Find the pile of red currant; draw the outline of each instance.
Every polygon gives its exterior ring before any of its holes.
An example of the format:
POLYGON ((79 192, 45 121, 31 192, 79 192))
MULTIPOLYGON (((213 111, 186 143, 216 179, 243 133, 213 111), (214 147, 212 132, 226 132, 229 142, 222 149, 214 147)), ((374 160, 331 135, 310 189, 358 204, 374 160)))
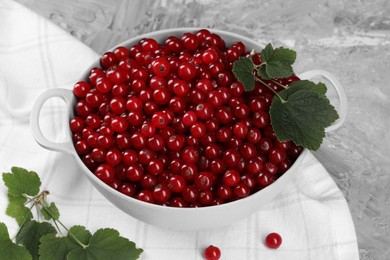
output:
MULTIPOLYGON (((268 111, 273 97, 273 91, 257 82, 254 90, 246 92, 243 85, 237 81, 232 72, 233 63, 241 56, 250 56, 243 43, 239 41, 228 47, 219 35, 205 29, 192 33, 184 33, 181 37, 171 36, 161 43, 147 37, 129 48, 119 46, 111 52, 106 52, 100 59, 100 67, 91 68, 87 81, 76 82, 73 90, 76 97, 75 116, 70 122, 75 148, 84 163, 99 179, 124 194, 146 202, 175 207, 196 207, 222 204, 245 197, 267 186, 288 170, 303 149, 290 142, 278 142, 271 125, 268 111)), ((278 81, 286 86, 299 79, 293 76, 278 81)), ((280 86, 271 81, 266 81, 268 85, 278 91, 280 86)), ((254 62, 259 62, 261 57, 254 55, 254 62)))

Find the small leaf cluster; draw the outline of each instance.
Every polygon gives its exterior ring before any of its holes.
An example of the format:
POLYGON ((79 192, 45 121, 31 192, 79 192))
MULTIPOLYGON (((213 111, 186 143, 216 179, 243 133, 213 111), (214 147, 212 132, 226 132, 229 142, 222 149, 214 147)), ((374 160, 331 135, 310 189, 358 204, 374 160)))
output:
POLYGON ((268 88, 275 93, 269 112, 272 126, 279 141, 293 141, 296 145, 301 146, 310 150, 318 150, 325 136, 325 128, 329 126, 339 118, 337 112, 330 102, 326 95, 327 89, 326 85, 322 83, 317 84, 308 80, 302 80, 294 82, 289 86, 285 86, 279 83, 276 79, 291 77, 294 74, 292 66, 296 59, 296 51, 281 47, 274 49, 270 43, 259 54, 253 53, 253 55, 260 55, 261 64, 256 65, 251 57, 242 57, 233 64, 233 72, 238 81, 242 83, 246 91, 254 90, 256 81, 268 88), (284 90, 277 92, 268 85, 265 81, 272 81, 276 84, 282 86, 284 90))
POLYGON ((13 166, 10 173, 3 173, 2 177, 5 185, 8 189, 8 194, 9 203, 6 210, 7 215, 13 217, 19 225, 19 229, 14 239, 10 238, 6 225, 0 222, 0 259, 30 260, 32 259, 43 260, 62 259, 66 260, 97 259, 138 259, 143 250, 136 248, 135 243, 121 236, 117 230, 109 228, 99 229, 93 234, 84 227, 76 225, 68 229, 59 219, 60 215, 59 211, 54 202, 48 203, 47 198, 49 192, 45 191, 40 192, 41 183, 39 176, 35 172, 13 166), (34 220, 34 216, 31 210, 35 207, 37 210, 37 220, 34 220), (66 235, 60 230, 59 225, 66 231, 66 235), (39 217, 43 217, 45 221, 41 221, 39 217))

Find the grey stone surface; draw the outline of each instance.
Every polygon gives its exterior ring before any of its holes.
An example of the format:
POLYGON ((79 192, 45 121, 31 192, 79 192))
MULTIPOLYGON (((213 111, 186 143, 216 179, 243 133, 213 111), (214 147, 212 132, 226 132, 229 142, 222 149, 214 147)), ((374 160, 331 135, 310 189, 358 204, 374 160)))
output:
POLYGON ((72 0, 68 1, 56 0, 16 0, 57 24, 95 50, 99 53, 135 35, 166 28, 194 26, 227 30, 245 35, 262 42, 271 42, 291 47, 298 51, 298 59, 295 68, 299 72, 316 68, 324 69, 336 75, 346 89, 349 102, 348 117, 343 127, 335 132, 329 133, 321 148, 315 155, 328 170, 344 194, 349 204, 356 228, 361 259, 390 259, 390 134, 388 130, 390 126, 390 2, 386 0, 335 1, 331 0, 306 1, 302 0, 266 0, 262 1, 248 0, 215 1, 209 0, 188 1, 184 0, 140 0, 134 1, 116 0, 72 0))

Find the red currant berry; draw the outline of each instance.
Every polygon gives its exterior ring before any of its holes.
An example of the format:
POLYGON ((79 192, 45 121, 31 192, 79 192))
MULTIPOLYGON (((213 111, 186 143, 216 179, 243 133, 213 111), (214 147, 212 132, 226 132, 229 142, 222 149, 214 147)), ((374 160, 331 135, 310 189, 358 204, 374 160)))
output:
POLYGON ((241 139, 244 139, 246 136, 248 132, 248 128, 246 124, 242 121, 237 123, 233 126, 233 134, 237 137, 241 139))
POLYGON ((78 133, 82 131, 84 127, 84 120, 80 117, 75 117, 71 119, 70 124, 70 128, 73 133, 78 133))
POLYGON ((172 191, 178 193, 182 192, 186 186, 186 182, 184 178, 180 175, 175 175, 171 177, 168 182, 168 186, 171 190, 172 191))
POLYGON ((165 58, 163 57, 159 57, 161 58, 156 58, 152 63, 152 69, 155 74, 155 75, 163 77, 167 76, 170 72, 170 65, 169 61, 165 58))
POLYGON ((123 132, 127 129, 128 125, 126 118, 122 117, 115 117, 111 122, 111 127, 114 131, 119 133, 123 132))
POLYGON ((206 260, 219 260, 221 256, 221 252, 219 248, 212 245, 211 245, 205 249, 204 252, 204 256, 206 260))
POLYGON ((268 248, 275 249, 279 248, 282 242, 282 237, 277 233, 271 233, 267 235, 265 239, 265 243, 268 248))
POLYGON ((150 51, 154 51, 158 49, 159 45, 157 41, 153 39, 149 38, 142 41, 141 46, 142 50, 145 52, 150 51))
POLYGON ((139 192, 136 197, 137 199, 148 203, 154 203, 155 200, 153 195, 152 191, 147 190, 143 190, 139 192))
POLYGON ((200 192, 198 200, 202 206, 206 206, 210 205, 213 201, 214 197, 212 192, 210 191, 204 191, 200 192))
POLYGON ((286 159, 286 154, 284 150, 279 148, 274 147, 276 148, 271 149, 269 153, 269 158, 271 162, 275 164, 279 164, 280 163, 286 159))
POLYGON ((190 131, 192 136, 196 138, 200 138, 204 136, 206 133, 206 126, 202 123, 198 122, 191 126, 190 131))
POLYGON ((273 175, 268 174, 263 172, 264 173, 259 174, 259 175, 256 181, 257 181, 258 186, 261 188, 263 188, 271 184, 274 180, 274 179, 273 175))
POLYGON ((182 165, 180 172, 180 175, 183 176, 184 179, 189 182, 193 181, 198 172, 197 166, 193 164, 182 165))
POLYGON ((151 121, 154 126, 159 129, 164 128, 167 126, 168 122, 168 118, 166 114, 162 112, 157 112, 153 114, 152 119, 151 121))
POLYGON ((120 46, 115 49, 114 49, 113 53, 114 53, 118 61, 123 60, 129 57, 130 53, 129 51, 126 47, 120 46))
POLYGON ((159 151, 163 149, 164 147, 164 138, 160 135, 156 134, 148 139, 147 144, 148 148, 153 151, 159 151))
POLYGON ((88 92, 90 91, 91 87, 91 86, 88 82, 82 81, 75 83, 73 90, 74 95, 80 98, 81 98, 85 97, 88 92))
POLYGON ((195 187, 191 185, 192 186, 186 186, 182 192, 183 199, 187 202, 189 203, 193 203, 198 199, 199 193, 198 189, 195 187))
POLYGON ((238 172, 234 170, 227 170, 223 176, 223 182, 226 186, 230 187, 234 187, 238 185, 240 181, 240 176, 239 172, 238 172))
POLYGON ((162 160, 156 158, 151 160, 150 160, 149 164, 146 168, 147 172, 153 175, 158 175, 162 173, 164 169, 164 164, 162 160))
POLYGON ((170 136, 166 143, 167 147, 171 150, 174 151, 180 151, 183 147, 185 143, 185 137, 181 135, 173 135, 171 136, 170 136))
POLYGON ((204 191, 209 190, 212 186, 214 182, 214 175, 210 172, 200 172, 195 178, 194 183, 196 188, 197 188, 202 191, 204 191))
POLYGON ((135 164, 137 160, 137 152, 133 150, 127 150, 123 152, 122 158, 123 163, 124 163, 129 166, 135 164))
POLYGON ((252 123, 258 128, 264 128, 269 125, 270 121, 269 120, 269 114, 263 111, 257 111, 259 112, 255 112, 252 118, 252 123))
POLYGON ((211 64, 215 63, 218 59, 219 58, 218 53, 215 49, 211 48, 206 50, 202 53, 202 59, 203 63, 208 65, 211 64))
POLYGON ((189 164, 193 164, 198 162, 200 157, 199 152, 197 148, 193 146, 186 146, 182 151, 180 156, 184 163, 189 164))
POLYGON ((135 185, 132 183, 124 182, 126 183, 124 183, 120 186, 118 190, 122 193, 130 197, 132 197, 136 194, 136 190, 137 190, 135 185))
POLYGON ((178 75, 181 79, 185 80, 190 81, 196 77, 197 71, 195 67, 195 66, 188 62, 183 62, 185 63, 180 64, 178 68, 178 75))
POLYGON ((144 175, 144 171, 141 165, 137 164, 135 164, 130 166, 129 166, 126 171, 126 175, 127 179, 133 182, 137 182, 141 180, 142 179, 144 175))
POLYGON ((112 66, 117 64, 118 62, 117 58, 115 54, 111 52, 107 52, 101 57, 100 62, 101 66, 104 68, 108 68, 112 66))
POLYGON ((248 196, 250 192, 250 188, 245 184, 241 182, 241 183, 237 185, 234 189, 234 193, 237 198, 243 198, 248 196))
POLYGON ((111 183, 114 179, 115 178, 115 174, 114 169, 110 166, 106 164, 100 164, 94 172, 95 175, 101 180, 107 184, 111 183))

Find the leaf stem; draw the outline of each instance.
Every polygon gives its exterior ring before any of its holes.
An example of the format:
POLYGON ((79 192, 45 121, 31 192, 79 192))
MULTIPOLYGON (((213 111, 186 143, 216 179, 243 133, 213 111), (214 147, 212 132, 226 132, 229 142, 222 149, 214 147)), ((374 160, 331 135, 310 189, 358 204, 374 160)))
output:
POLYGON ((261 83, 272 91, 273 91, 276 96, 280 99, 282 103, 286 103, 287 101, 282 98, 278 93, 278 92, 274 90, 274 89, 269 86, 262 80, 257 76, 254 78, 261 83))
POLYGON ((289 88, 288 87, 284 85, 273 79, 270 80, 279 86, 284 88, 285 89, 289 88))
MULTIPOLYGON (((15 241, 14 240, 19 234, 21 230, 25 224, 25 222, 27 218, 28 213, 26 213, 22 222, 22 224, 19 228, 18 232, 11 238, 11 241, 15 241)), ((35 206, 35 203, 34 203, 30 206, 29 210, 31 213, 31 209, 35 206)))
POLYGON ((55 216, 54 215, 51 211, 46 200, 47 199, 43 199, 41 203, 45 205, 42 205, 46 211, 52 218, 59 232, 62 234, 62 233, 58 226, 56 222, 58 222, 68 233, 83 249, 87 248, 87 245, 83 244, 66 226, 59 220, 55 220, 55 216))

